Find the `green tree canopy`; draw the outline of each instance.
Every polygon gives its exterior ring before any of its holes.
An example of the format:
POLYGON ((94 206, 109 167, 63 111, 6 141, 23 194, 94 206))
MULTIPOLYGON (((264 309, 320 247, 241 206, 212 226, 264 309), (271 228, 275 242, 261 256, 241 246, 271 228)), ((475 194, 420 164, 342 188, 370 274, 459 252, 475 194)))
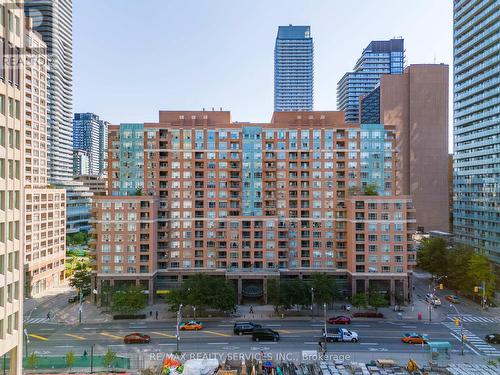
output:
POLYGON ((366 308, 368 304, 368 299, 366 294, 364 293, 357 293, 352 296, 351 302, 353 306, 359 309, 360 307, 366 308))
POLYGON ((368 294, 368 304, 376 310, 381 307, 384 307, 388 305, 388 301, 387 300, 376 288, 370 287, 368 294))
POLYGON ((102 359, 103 363, 104 366, 110 368, 108 367, 113 367, 117 358, 117 354, 109 348, 105 354, 102 359))
POLYGON ((125 314, 133 314, 146 307, 147 305, 147 295, 143 291, 143 289, 137 286, 132 286, 125 289, 115 291, 112 296, 111 308, 113 312, 125 314))
POLYGON ((75 270, 69 281, 69 285, 72 287, 85 294, 89 293, 91 288, 91 271, 89 270, 75 270))
POLYGON ((321 304, 326 303, 328 304, 334 302, 335 299, 340 297, 340 292, 336 284, 335 279, 324 274, 316 273, 311 277, 310 281, 311 285, 314 289, 314 297, 315 303, 321 304))

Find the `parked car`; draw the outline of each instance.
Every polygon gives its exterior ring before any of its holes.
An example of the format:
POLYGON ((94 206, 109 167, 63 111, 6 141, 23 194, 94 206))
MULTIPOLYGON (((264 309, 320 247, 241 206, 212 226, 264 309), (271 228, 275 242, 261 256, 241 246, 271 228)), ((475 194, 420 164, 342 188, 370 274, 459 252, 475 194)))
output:
POLYGON ((331 342, 356 342, 359 340, 358 335, 356 332, 351 331, 344 328, 327 328, 327 331, 323 327, 322 332, 322 336, 326 341, 331 342))
POLYGON ((384 318, 384 316, 382 313, 378 312, 357 312, 351 315, 354 317, 358 317, 375 318, 384 318))
POLYGON ((236 322, 234 325, 233 332, 236 334, 241 335, 248 334, 252 334, 254 330, 258 328, 262 328, 260 324, 256 324, 251 322, 236 322))
POLYGON ((447 295, 446 294, 445 299, 452 303, 457 304, 461 302, 460 298, 458 296, 454 295, 447 295))
POLYGON ((182 330, 201 330, 203 327, 202 323, 197 321, 193 321, 195 320, 183 323, 180 323, 179 325, 179 329, 182 330))
POLYGON ((271 329, 267 328, 258 328, 253 330, 252 335, 252 340, 255 341, 279 341, 280 337, 279 333, 271 329))
POLYGON ((488 334, 485 336, 485 340, 489 343, 496 344, 500 344, 500 334, 488 334))
POLYGON ((143 334, 139 333, 131 333, 133 334, 126 335, 124 338, 124 343, 126 344, 145 343, 149 343, 151 340, 150 336, 148 335, 143 334))
POLYGON ((74 303, 78 301, 79 301, 79 295, 75 295, 71 296, 68 300, 68 303, 74 303))
POLYGON ((351 324, 351 318, 346 316, 336 316, 328 319, 327 322, 330 324, 351 324))
POLYGON ((419 344, 426 343, 428 340, 428 336, 424 334, 419 334, 414 332, 412 333, 405 333, 401 339, 403 343, 414 344, 419 344))
POLYGON ((441 304, 441 300, 436 296, 430 293, 427 293, 425 299, 426 301, 431 303, 432 305, 436 306, 440 306, 441 304))

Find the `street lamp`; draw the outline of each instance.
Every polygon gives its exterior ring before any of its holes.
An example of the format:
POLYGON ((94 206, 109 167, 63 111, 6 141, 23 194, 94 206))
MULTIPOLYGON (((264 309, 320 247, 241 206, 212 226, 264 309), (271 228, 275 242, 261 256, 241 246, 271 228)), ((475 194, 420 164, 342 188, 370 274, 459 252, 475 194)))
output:
POLYGON ((311 320, 315 319, 314 318, 314 288, 312 287, 310 288, 311 296, 311 320))
POLYGON ((326 336, 327 328, 327 324, 326 326, 327 318, 327 304, 325 303, 323 304, 324 312, 324 331, 326 336))
POLYGON ((29 335, 27 330, 25 327, 24 331, 25 343, 25 358, 29 357, 28 356, 28 349, 29 339, 29 335))
POLYGON ((448 277, 445 275, 441 276, 439 276, 433 277, 433 283, 432 287, 433 287, 431 295, 431 297, 428 302, 429 318, 429 322, 433 321, 432 320, 432 310, 433 306, 432 306, 434 302, 436 297, 435 295, 436 291, 436 287, 437 283, 438 282, 442 279, 448 277))
POLYGON ((91 350, 90 367, 90 372, 92 375, 93 371, 93 362, 94 350, 95 344, 92 344, 91 346, 91 350))
POLYGON ((460 322, 460 327, 461 345, 461 354, 463 357, 464 353, 464 344, 463 325, 463 317, 461 313, 455 305, 451 304, 450 303, 450 307, 453 307, 459 316, 460 322))
POLYGON ((179 328, 181 317, 181 311, 183 306, 184 305, 180 304, 177 314, 177 318, 176 333, 176 349, 177 355, 179 352, 180 336, 180 332, 179 328))
POLYGON ((196 306, 192 306, 193 312, 193 320, 196 320, 196 306))

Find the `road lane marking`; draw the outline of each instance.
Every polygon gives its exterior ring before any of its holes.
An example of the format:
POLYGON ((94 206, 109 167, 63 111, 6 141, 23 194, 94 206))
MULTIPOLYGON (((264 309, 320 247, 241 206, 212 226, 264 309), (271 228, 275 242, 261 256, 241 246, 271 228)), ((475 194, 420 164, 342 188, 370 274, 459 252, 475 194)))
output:
POLYGON ((211 342, 213 343, 208 342, 207 345, 228 345, 228 343, 226 342, 211 342))
POLYGON ((279 327, 282 325, 280 324, 267 324, 268 327, 279 327))
POLYGON ((233 327, 233 325, 225 324, 221 324, 217 325, 217 327, 233 327))
POLYGON ((316 342, 304 342, 304 344, 309 345, 318 345, 318 343, 316 342))
POLYGON ((74 346, 67 345, 64 345, 60 346, 54 346, 54 348, 71 348, 74 346))
POLYGON ((380 344, 378 343, 360 343, 360 345, 375 345, 375 346, 380 344))
POLYGON ((103 336, 104 336, 116 339, 120 339, 120 340, 124 338, 105 332, 100 332, 99 334, 103 336))
POLYGON ((371 327, 371 325, 365 324, 353 324, 353 327, 360 328, 365 327, 363 328, 367 328, 371 327))
POLYGON ((324 324, 311 324, 311 327, 324 327, 324 324))
POLYGON ((158 344, 155 345, 159 346, 173 346, 177 344, 175 343, 162 343, 158 344))
POLYGON ((114 344, 110 345, 107 346, 111 347, 126 347, 126 345, 122 344, 114 344))
MULTIPOLYGON (((277 330, 277 332, 285 334, 289 334, 292 333, 291 331, 285 330, 277 330)), ((294 334, 296 332, 294 331, 293 331, 294 334)))
POLYGON ((81 340, 85 340, 85 338, 81 336, 75 334, 65 333, 64 335, 74 338, 81 340))
POLYGON ((174 335, 158 332, 151 332, 154 334, 170 338, 176 338, 176 336, 174 335))
POLYGON ((213 331, 206 330, 203 330, 199 332, 207 333, 219 336, 226 337, 231 337, 231 335, 226 334, 213 331))
POLYGON ((403 326, 401 327, 403 328, 418 328, 415 326, 405 325, 403 326))
POLYGON ((32 334, 29 334, 30 337, 35 338, 39 340, 46 341, 48 341, 48 337, 47 339, 46 337, 31 333, 32 334))
POLYGON ((54 331, 54 328, 39 328, 40 331, 54 331))

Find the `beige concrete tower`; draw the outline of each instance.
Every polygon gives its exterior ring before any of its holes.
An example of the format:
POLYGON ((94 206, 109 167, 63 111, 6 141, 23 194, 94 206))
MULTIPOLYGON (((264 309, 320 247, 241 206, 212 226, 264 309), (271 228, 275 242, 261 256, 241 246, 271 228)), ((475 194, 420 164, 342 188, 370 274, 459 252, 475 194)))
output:
POLYGON ((52 189, 47 184, 47 48, 40 35, 31 29, 31 19, 27 17, 25 32, 25 130, 25 203, 26 213, 25 238, 26 242, 25 251, 25 296, 32 296, 59 285, 64 279, 64 271, 66 223, 66 214, 65 203, 66 193, 64 189, 52 189))
POLYGON ((22 58, 23 42, 23 28, 24 16, 22 7, 17 1, 0 0, 0 140, 0 356, 6 355, 10 362, 10 374, 21 374, 22 323, 23 279, 22 265, 24 241, 22 233, 24 226, 22 198, 24 194, 23 182, 24 172, 24 135, 23 131, 24 115, 24 77, 22 66, 16 63, 22 58))
POLYGON ((417 227, 423 227, 424 231, 434 230, 449 231, 449 198, 448 175, 448 66, 443 64, 421 64, 408 66, 402 75, 383 75, 380 84, 380 121, 386 125, 396 125, 396 138, 399 160, 397 185, 399 193, 412 196, 416 212, 417 227))

